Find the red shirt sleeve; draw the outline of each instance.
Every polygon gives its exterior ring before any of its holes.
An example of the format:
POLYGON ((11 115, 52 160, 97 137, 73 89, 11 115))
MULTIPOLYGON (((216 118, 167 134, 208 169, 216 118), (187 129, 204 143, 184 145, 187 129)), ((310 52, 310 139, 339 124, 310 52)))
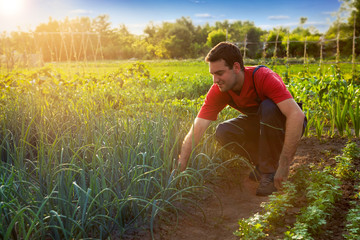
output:
POLYGON ((217 120, 218 115, 221 110, 225 108, 231 99, 231 98, 229 94, 225 92, 221 92, 216 84, 213 84, 207 94, 204 102, 199 112, 197 117, 205 119, 214 121, 217 120))

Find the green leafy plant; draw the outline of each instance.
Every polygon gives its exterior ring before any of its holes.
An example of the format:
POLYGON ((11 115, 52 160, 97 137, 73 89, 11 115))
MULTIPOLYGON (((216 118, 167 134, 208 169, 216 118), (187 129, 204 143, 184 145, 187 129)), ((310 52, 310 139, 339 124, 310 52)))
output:
POLYGON ((329 214, 332 208, 335 201, 339 198, 341 194, 340 187, 340 181, 336 178, 330 174, 330 170, 320 171, 312 170, 307 181, 309 181, 309 185, 307 188, 307 194, 308 204, 305 208, 301 209, 300 213, 297 217, 297 221, 291 229, 285 233, 286 239, 313 239, 311 236, 322 226, 326 224, 326 218, 329 214))
POLYGON ((360 235, 360 209, 359 205, 360 197, 360 185, 355 186, 356 193, 354 199, 351 203, 352 208, 349 211, 346 218, 347 222, 345 230, 346 230, 343 236, 345 239, 352 240, 358 239, 360 235))
POLYGON ((247 219, 240 219, 238 223, 239 223, 239 229, 233 234, 241 239, 262 239, 266 237, 273 229, 276 225, 278 226, 285 223, 282 221, 287 210, 293 206, 292 204, 295 200, 297 191, 296 190, 295 185, 290 182, 286 182, 282 193, 275 193, 269 196, 269 201, 263 205, 263 213, 258 213, 251 217, 247 219))

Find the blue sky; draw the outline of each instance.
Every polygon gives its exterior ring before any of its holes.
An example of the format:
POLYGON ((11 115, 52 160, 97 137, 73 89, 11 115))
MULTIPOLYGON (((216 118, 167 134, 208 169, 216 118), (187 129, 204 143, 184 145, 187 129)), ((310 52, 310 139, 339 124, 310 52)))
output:
POLYGON ((206 23, 212 25, 217 21, 222 21, 227 20, 230 22, 238 20, 244 21, 248 20, 254 22, 256 26, 269 30, 279 26, 294 28, 298 25, 300 17, 308 17, 307 26, 314 26, 321 32, 326 31, 330 24, 336 19, 331 14, 339 9, 341 3, 337 0, 303 0, 299 1, 289 0, 253 0, 249 1, 237 0, 237 1, 225 0, 116 0, 0 0, 0 32, 18 30, 18 26, 23 31, 34 30, 38 24, 48 22, 50 15, 53 19, 62 20, 67 16, 70 18, 85 16, 93 18, 101 14, 108 14, 114 28, 124 23, 132 33, 141 34, 143 29, 151 22, 157 25, 163 22, 173 22, 183 16, 190 17, 194 25, 202 25, 206 23), (8 6, 10 2, 14 6, 8 6))

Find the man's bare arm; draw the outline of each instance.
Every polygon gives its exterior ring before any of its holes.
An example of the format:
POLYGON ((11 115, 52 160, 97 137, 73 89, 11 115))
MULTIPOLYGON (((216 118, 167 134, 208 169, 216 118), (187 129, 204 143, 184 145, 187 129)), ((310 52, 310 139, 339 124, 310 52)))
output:
POLYGON ((180 171, 184 171, 186 169, 188 160, 193 149, 199 142, 206 129, 207 129, 211 122, 211 120, 208 120, 200 118, 196 118, 190 130, 184 139, 182 146, 180 155, 178 161, 178 163, 180 171))
POLYGON ((282 186, 282 182, 287 180, 289 172, 290 165, 296 152, 299 141, 301 137, 303 127, 303 123, 305 115, 297 104, 293 99, 287 99, 277 104, 279 108, 286 118, 286 126, 284 143, 282 151, 280 155, 279 164, 274 180, 275 187, 279 190, 282 186))

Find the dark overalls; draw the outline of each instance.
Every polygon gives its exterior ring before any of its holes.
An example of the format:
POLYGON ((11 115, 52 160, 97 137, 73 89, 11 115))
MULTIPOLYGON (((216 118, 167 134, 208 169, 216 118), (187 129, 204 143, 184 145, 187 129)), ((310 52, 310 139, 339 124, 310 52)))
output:
MULTIPOLYGON (((218 142, 232 152, 239 154, 247 158, 259 169, 261 173, 275 173, 278 167, 279 159, 284 143, 286 118, 275 103, 269 99, 265 99, 256 110, 252 109, 245 115, 241 115, 236 118, 228 120, 219 124, 216 130, 216 138, 218 142)), ((305 116, 303 128, 303 134, 307 123, 307 120, 305 116)), ((254 72, 253 74, 253 81, 254 79, 254 72)))
POLYGON ((263 173, 272 173, 276 172, 281 151, 283 146, 285 133, 285 123, 286 119, 275 103, 268 99, 262 101, 256 114, 241 115, 236 118, 228 120, 219 124, 216 130, 216 138, 220 144, 225 146, 228 149, 249 159, 263 173))

